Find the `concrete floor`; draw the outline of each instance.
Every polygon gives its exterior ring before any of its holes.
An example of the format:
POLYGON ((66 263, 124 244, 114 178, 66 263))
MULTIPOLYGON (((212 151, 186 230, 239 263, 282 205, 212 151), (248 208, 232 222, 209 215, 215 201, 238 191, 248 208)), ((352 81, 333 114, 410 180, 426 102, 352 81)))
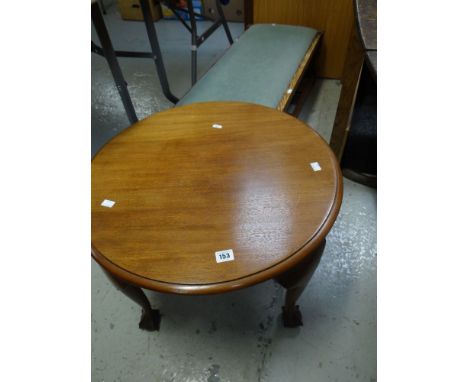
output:
MULTIPOLYGON (((114 288, 97 265, 92 260, 92 381, 171 381, 246 382, 255 381, 281 382, 290 381, 376 381, 376 191, 344 179, 343 205, 338 219, 330 233, 324 255, 316 273, 299 301, 304 319, 304 326, 297 329, 284 329, 279 321, 284 291, 271 281, 243 290, 216 296, 187 296, 167 295, 147 292, 152 304, 164 313, 160 332, 147 332, 137 329, 141 309, 114 288)), ((93 154, 114 135, 128 127, 128 121, 104 59, 92 54, 92 150, 93 154)), ((177 96, 183 95, 190 87, 190 60, 189 35, 177 21, 161 21, 156 24, 171 86, 177 96)), ((171 106, 161 93, 153 62, 145 59, 120 59, 138 117, 142 118, 171 106)), ((318 80, 299 116, 329 141, 341 85, 334 80, 318 80)), ((105 17, 116 49, 149 50, 142 22, 122 22, 113 6, 105 17)), ((224 33, 219 29, 199 50, 199 72, 203 73, 214 63, 228 46, 224 33)), ((242 24, 230 24, 233 35, 239 35, 243 29, 242 24)))

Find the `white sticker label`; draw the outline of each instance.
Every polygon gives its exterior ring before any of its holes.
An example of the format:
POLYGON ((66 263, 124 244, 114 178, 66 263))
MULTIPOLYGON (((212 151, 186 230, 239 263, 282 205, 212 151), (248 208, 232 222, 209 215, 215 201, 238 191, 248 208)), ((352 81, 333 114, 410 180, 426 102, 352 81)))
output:
POLYGON ((320 171, 321 169, 321 167, 318 162, 312 162, 314 163, 310 163, 310 165, 314 171, 320 171))
POLYGON ((234 254, 232 249, 225 249, 227 250, 216 251, 215 254, 216 262, 219 263, 229 261, 233 261, 234 259, 234 254))
POLYGON ((221 129, 223 126, 219 124, 213 124, 212 127, 214 128, 221 129))
POLYGON ((102 201, 101 206, 111 208, 114 206, 115 202, 115 201, 105 199, 105 200, 102 201))

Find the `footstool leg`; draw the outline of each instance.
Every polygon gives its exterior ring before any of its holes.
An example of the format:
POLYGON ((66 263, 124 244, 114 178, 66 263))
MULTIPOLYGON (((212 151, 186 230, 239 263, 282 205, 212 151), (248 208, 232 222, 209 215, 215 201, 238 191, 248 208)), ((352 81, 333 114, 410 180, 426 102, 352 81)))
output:
POLYGON ((116 287, 119 290, 132 300, 142 307, 142 315, 139 324, 139 328, 144 330, 151 331, 159 331, 161 316, 159 310, 156 309, 152 309, 149 301, 147 297, 141 288, 131 285, 116 277, 104 270, 104 271, 110 280, 116 287))
POLYGON ((301 311, 300 313, 299 306, 295 304, 304 290, 315 271, 319 263, 326 244, 325 238, 316 249, 304 260, 295 267, 284 274, 277 278, 277 280, 287 291, 286 293, 285 304, 282 309, 282 313, 283 325, 286 327, 297 327, 303 325, 301 311))

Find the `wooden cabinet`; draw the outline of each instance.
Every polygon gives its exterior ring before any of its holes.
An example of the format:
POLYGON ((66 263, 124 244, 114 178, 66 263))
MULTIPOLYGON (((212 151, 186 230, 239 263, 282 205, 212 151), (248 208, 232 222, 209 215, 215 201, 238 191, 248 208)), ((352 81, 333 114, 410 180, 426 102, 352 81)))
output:
POLYGON ((307 26, 323 31, 324 35, 317 59, 317 74, 321 77, 341 79, 349 41, 354 24, 353 0, 251 0, 246 2, 246 15, 254 23, 276 23, 307 26))

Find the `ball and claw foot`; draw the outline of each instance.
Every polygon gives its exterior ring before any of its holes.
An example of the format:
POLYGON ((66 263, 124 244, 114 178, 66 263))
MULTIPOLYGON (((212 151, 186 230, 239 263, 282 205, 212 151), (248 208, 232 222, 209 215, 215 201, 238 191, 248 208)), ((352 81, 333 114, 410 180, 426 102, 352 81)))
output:
POLYGON ((284 327, 292 328, 302 326, 303 324, 302 319, 302 315, 299 309, 299 305, 295 305, 293 309, 286 309, 284 306, 282 309, 283 313, 282 315, 283 323, 284 327))
POLYGON ((159 331, 160 326, 161 316, 159 310, 155 309, 151 309, 150 313, 149 311, 143 310, 141 319, 139 324, 139 328, 143 330, 152 331, 159 331))

